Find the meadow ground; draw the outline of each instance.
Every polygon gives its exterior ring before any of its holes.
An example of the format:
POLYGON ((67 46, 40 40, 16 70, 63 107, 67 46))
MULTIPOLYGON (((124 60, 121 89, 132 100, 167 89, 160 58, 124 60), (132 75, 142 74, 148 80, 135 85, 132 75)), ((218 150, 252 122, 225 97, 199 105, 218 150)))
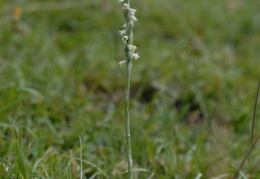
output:
MULTIPOLYGON (((121 7, 116 0, 74 1, 36 1, 28 0, 19 2, 2 0, 0 5, 0 178, 78 178, 80 171, 80 152, 82 148, 83 167, 86 178, 126 178, 124 172, 127 168, 124 131, 124 68, 119 66, 118 62, 124 59, 123 44, 118 34, 124 21, 121 7), (83 142, 81 148, 79 136, 83 142)), ((260 45, 260 1, 248 0, 163 0, 148 0, 136 1, 132 0, 132 7, 137 9, 136 15, 138 19, 134 31, 134 42, 138 47, 138 52, 141 58, 133 63, 131 90, 131 124, 134 167, 140 170, 135 174, 139 178, 177 179, 194 178, 201 172, 203 178, 230 178, 237 168, 250 147, 250 128, 260 71, 259 53, 260 45)), ((244 166, 240 178, 260 178, 260 145, 257 145, 244 166)), ((260 122, 256 121, 256 135, 259 135, 260 122)))

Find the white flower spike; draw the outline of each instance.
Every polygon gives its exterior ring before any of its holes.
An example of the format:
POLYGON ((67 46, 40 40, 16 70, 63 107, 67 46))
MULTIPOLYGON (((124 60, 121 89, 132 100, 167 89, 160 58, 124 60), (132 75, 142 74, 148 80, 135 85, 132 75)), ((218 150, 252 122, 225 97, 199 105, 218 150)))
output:
POLYGON ((118 3, 122 3, 126 1, 124 0, 119 0, 118 3))

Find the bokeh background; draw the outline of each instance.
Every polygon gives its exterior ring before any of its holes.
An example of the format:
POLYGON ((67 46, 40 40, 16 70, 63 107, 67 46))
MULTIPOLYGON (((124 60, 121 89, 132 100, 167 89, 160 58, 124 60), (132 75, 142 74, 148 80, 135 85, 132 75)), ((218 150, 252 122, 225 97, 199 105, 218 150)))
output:
MULTIPOLYGON (((78 178, 80 171, 80 151, 82 150, 83 165, 86 178, 127 178, 124 173, 127 168, 124 129, 124 94, 125 68, 117 63, 124 59, 124 46, 118 32, 125 22, 121 5, 115 0, 65 0, 61 1, 3 0, 0 3, 0 176, 4 178, 19 176, 53 178, 78 178), (12 124, 16 127, 18 138, 15 133, 12 124), (81 147, 79 137, 83 142, 81 147)), ((229 178, 240 164, 250 147, 250 133, 260 71, 259 53, 260 45, 260 1, 250 0, 163 0, 145 0, 139 1, 131 0, 131 7, 137 9, 136 15, 137 19, 134 30, 134 40, 140 59, 133 61, 131 89, 131 119, 133 158, 137 178, 194 178, 201 172, 203 178, 229 178)), ((260 146, 256 146, 243 168, 241 176, 252 178, 260 178, 260 146)), ((260 125, 257 105, 256 112, 255 136, 260 135, 259 130, 260 125)))

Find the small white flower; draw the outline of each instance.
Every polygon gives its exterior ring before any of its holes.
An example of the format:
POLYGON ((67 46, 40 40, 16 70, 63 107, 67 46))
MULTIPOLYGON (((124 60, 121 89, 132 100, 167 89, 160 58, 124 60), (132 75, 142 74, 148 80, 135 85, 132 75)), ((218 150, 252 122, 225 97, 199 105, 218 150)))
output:
POLYGON ((130 16, 131 20, 132 21, 134 22, 137 21, 137 18, 133 15, 130 16))
POLYGON ((123 36, 127 33, 127 30, 124 29, 124 30, 119 31, 120 35, 123 36))
POLYGON ((120 61, 119 64, 120 65, 122 65, 126 63, 126 60, 122 60, 124 61, 120 61))
POLYGON ((134 52, 137 48, 137 47, 133 45, 129 45, 129 50, 130 48, 131 52, 134 52))
POLYGON ((127 28, 127 23, 126 23, 121 27, 127 28))
POLYGON ((126 43, 127 43, 128 37, 129 36, 123 36, 122 39, 123 42, 126 43))
POLYGON ((129 9, 129 5, 126 3, 123 4, 123 9, 129 9))
POLYGON ((132 57, 136 60, 140 57, 137 53, 132 53, 132 57))
POLYGON ((132 15, 134 15, 136 11, 136 9, 129 8, 129 13, 132 15))
POLYGON ((7 173, 9 170, 9 168, 5 163, 3 164, 6 171, 7 173))
POLYGON ((118 4, 119 3, 125 2, 125 0, 118 0, 118 4))

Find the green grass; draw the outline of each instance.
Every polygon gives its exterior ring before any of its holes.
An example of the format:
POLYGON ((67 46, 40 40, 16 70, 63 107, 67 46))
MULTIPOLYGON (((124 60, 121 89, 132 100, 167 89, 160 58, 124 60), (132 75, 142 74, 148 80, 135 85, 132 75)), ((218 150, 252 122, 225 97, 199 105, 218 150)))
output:
MULTIPOLYGON (((1 178, 11 178, 25 176, 29 178, 76 178, 80 176, 80 153, 82 149, 83 168, 86 178, 125 178, 124 172, 127 168, 124 131, 124 68, 120 68, 118 62, 125 59, 120 37, 116 33, 124 21, 120 5, 115 1, 97 1, 93 4, 80 1, 68 1, 68 7, 62 8, 59 0, 48 9, 48 4, 33 4, 30 0, 17 3, 6 1, 0 1, 0 174, 1 178), (22 15, 16 26, 11 20, 13 8, 17 6, 21 7, 22 15), (82 147, 80 147, 79 135, 82 141, 82 147), (14 124, 17 136, 14 131, 14 124)), ((132 81, 131 115, 132 141, 134 168, 144 168, 150 172, 137 172, 138 178, 191 178, 195 178, 199 173, 203 174, 202 178, 210 178, 222 175, 232 176, 250 147, 250 129, 258 80, 260 75, 259 55, 260 41, 260 3, 252 0, 207 1, 169 0, 162 1, 147 0, 145 1, 132 1, 132 7, 138 9, 137 13, 138 21, 135 25, 135 43, 138 47, 138 52, 141 58, 133 64, 132 81), (208 128, 208 120, 211 120, 212 127, 208 128)), ((259 154, 259 144, 255 148, 242 170, 243 174, 249 178, 256 178, 260 177, 259 154)), ((260 124, 256 115, 256 136, 260 124)))

